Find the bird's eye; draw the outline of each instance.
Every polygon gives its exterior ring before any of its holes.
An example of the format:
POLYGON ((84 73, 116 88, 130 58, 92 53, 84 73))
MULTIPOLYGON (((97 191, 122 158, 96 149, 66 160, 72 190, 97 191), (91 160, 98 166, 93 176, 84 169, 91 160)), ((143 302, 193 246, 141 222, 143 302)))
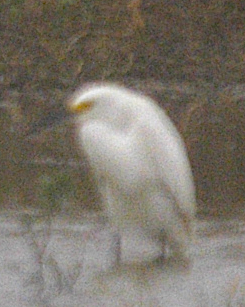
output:
POLYGON ((73 113, 78 113, 76 114, 83 113, 90 111, 93 105, 93 102, 91 101, 84 101, 76 103, 71 103, 69 106, 70 111, 73 113))

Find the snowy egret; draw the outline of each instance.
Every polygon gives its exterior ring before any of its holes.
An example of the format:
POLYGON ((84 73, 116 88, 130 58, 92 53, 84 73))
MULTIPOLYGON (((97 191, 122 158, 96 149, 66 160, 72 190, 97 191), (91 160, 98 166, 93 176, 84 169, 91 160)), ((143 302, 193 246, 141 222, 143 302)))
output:
POLYGON ((108 83, 90 85, 77 91, 71 98, 68 103, 69 110, 77 114, 78 138, 92 168, 102 197, 103 205, 107 213, 112 226, 117 228, 119 233, 132 226, 141 228, 145 235, 160 243, 164 253, 167 243, 176 261, 189 261, 189 247, 193 237, 195 216, 195 190, 190 166, 184 144, 179 133, 170 119, 160 107, 151 99, 141 94, 117 85, 108 83))

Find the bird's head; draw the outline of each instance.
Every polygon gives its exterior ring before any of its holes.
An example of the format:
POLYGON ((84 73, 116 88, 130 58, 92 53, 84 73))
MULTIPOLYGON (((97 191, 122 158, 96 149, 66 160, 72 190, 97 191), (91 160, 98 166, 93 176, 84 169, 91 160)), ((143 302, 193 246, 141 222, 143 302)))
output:
POLYGON ((117 85, 112 84, 108 83, 100 84, 89 85, 75 92, 75 94, 69 99, 68 104, 68 108, 70 112, 77 115, 79 120, 93 120, 102 121, 112 125, 120 129, 128 126, 133 120, 135 114, 134 109, 137 105, 140 95, 136 95, 134 92, 117 85))

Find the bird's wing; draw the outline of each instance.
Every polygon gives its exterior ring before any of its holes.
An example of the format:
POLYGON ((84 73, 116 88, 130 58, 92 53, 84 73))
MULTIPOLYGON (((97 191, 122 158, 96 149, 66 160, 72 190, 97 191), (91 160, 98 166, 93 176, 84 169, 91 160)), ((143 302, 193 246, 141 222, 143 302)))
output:
POLYGON ((145 151, 152 166, 153 171, 157 174, 159 180, 163 182, 163 186, 171 193, 176 200, 181 211, 185 214, 195 216, 195 192, 191 170, 184 144, 177 130, 167 115, 163 112, 160 117, 160 119, 152 120, 153 117, 146 118, 139 123, 137 128, 139 132, 138 135, 142 139, 141 146, 144 146, 145 151))

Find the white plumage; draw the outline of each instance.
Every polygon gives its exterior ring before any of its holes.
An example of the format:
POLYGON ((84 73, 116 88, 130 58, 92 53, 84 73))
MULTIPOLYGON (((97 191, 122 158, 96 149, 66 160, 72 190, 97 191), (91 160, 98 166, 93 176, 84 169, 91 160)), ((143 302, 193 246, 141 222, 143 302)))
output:
POLYGON ((80 90, 69 100, 69 106, 72 111, 78 114, 78 132, 79 140, 87 156, 96 178, 98 186, 102 196, 104 206, 112 224, 119 232, 132 226, 137 226, 148 236, 163 245, 166 238, 170 246, 174 256, 181 260, 188 260, 188 249, 192 239, 195 216, 195 191, 190 167, 185 148, 179 133, 165 112, 151 99, 135 92, 113 84, 94 85, 80 90))

